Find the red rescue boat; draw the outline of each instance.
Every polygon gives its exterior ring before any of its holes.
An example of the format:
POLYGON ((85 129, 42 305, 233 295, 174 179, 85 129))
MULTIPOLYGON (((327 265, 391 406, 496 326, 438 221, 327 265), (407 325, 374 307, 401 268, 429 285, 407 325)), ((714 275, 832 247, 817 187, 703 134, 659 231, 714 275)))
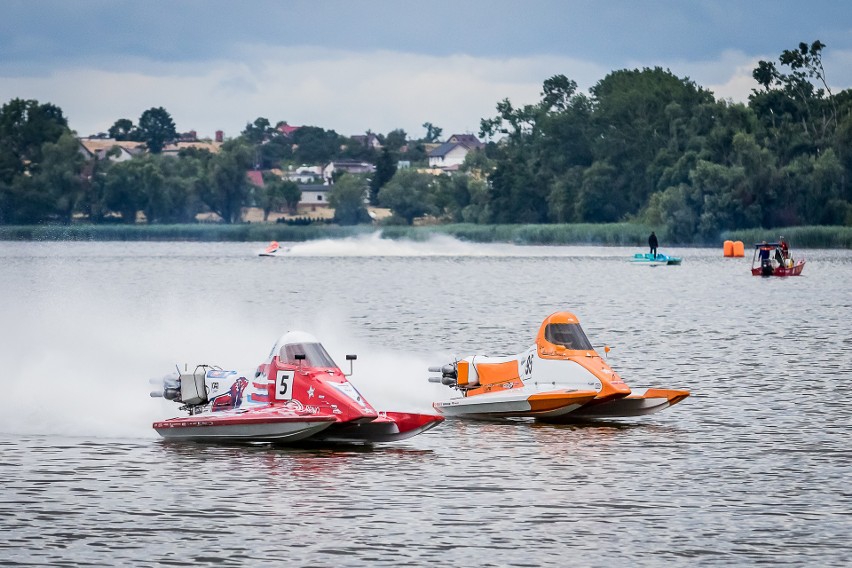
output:
POLYGON ((754 276, 797 276, 801 274, 805 264, 805 258, 795 259, 793 258, 786 241, 782 238, 777 242, 770 242, 755 243, 751 271, 754 276))

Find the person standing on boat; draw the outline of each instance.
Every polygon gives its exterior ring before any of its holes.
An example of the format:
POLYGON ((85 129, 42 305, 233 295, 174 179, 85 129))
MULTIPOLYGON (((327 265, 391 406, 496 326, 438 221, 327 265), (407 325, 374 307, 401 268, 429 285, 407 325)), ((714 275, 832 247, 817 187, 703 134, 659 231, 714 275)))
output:
POLYGON ((785 259, 789 258, 789 248, 787 242, 785 241, 783 236, 782 235, 779 239, 780 243, 780 247, 783 258, 785 259))
POLYGON ((759 258, 761 262, 769 260, 770 256, 771 247, 769 247, 767 241, 764 240, 759 248, 759 258))
POLYGON ((650 253, 653 257, 655 260, 657 255, 658 240, 656 236, 654 230, 649 237, 648 241, 650 249, 650 253))

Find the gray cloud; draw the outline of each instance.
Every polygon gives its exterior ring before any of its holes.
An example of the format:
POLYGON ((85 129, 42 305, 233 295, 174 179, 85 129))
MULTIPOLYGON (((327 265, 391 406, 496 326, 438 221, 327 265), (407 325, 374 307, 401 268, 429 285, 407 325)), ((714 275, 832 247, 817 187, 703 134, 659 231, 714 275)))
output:
POLYGON ((807 7, 794 0, 710 0, 686 2, 679 0, 609 0, 605 2, 585 0, 432 0, 428 2, 392 0, 347 1, 339 0, 257 0, 246 2, 227 0, 147 0, 143 2, 108 0, 5 0, 0 7, 0 61, 4 67, 38 62, 48 69, 83 63, 95 67, 101 59, 127 54, 160 62, 228 58, 236 46, 245 43, 285 47, 316 46, 353 51, 387 50, 438 55, 462 54, 500 57, 538 55, 558 55, 582 58, 613 68, 626 60, 670 56, 692 59, 712 58, 731 48, 750 53, 775 53, 814 38, 836 47, 850 47, 852 18, 845 3, 832 0, 809 0, 807 7))
POLYGON ((841 1, 813 0, 805 7, 791 0, 760 1, 590 0, 432 0, 428 2, 392 0, 308 0, 236 2, 232 0, 148 0, 141 2, 94 0, 5 0, 0 3, 0 103, 19 96, 58 104, 81 135, 107 129, 118 117, 136 120, 147 107, 166 106, 182 130, 194 129, 209 136, 219 127, 232 136, 258 116, 300 124, 314 124, 349 134, 371 129, 382 133, 399 126, 416 135, 426 120, 452 131, 476 131, 480 118, 493 115, 495 102, 507 96, 519 104, 537 101, 543 79, 558 73, 567 74, 586 90, 612 70, 659 65, 714 91, 719 96, 743 101, 754 84, 749 73, 758 59, 771 58, 803 41, 821 40, 828 45, 824 58, 832 85, 842 89, 852 84, 852 14, 841 1))

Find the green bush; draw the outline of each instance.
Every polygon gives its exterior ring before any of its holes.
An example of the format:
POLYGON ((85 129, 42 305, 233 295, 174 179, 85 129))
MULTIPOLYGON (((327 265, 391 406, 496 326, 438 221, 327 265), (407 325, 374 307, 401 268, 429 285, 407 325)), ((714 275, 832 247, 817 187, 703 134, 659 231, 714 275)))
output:
MULTIPOLYGON (((351 237, 380 231, 383 238, 423 241, 435 234, 448 235, 461 240, 480 243, 512 243, 524 245, 559 245, 578 244, 645 247, 651 228, 639 223, 579 224, 549 224, 501 225, 457 224, 423 226, 385 225, 378 229, 370 225, 343 226, 320 224, 300 226, 271 223, 257 224, 108 225, 86 225, 0 226, 0 240, 153 241, 200 241, 205 242, 226 241, 243 242, 276 240, 290 242, 351 237)), ((718 241, 698 243, 682 243, 669 240, 665 230, 657 231, 662 247, 680 244, 718 246, 725 240, 743 241, 747 248, 756 242, 776 240, 782 234, 794 248, 852 248, 852 227, 822 226, 807 226, 767 229, 753 229, 722 232, 718 241)))
POLYGON ((763 229, 751 229, 723 232, 720 240, 742 241, 747 248, 753 244, 764 241, 776 241, 780 236, 784 236, 786 241, 794 248, 841 248, 848 249, 852 248, 852 227, 828 226, 803 226, 794 227, 763 229))

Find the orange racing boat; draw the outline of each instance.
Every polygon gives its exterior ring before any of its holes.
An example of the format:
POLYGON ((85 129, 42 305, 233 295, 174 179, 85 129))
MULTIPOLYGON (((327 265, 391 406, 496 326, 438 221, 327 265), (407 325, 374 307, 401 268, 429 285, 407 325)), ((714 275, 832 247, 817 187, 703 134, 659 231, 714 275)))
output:
POLYGON ((429 371, 441 373, 441 377, 430 377, 430 382, 440 383, 460 391, 461 396, 433 403, 433 407, 443 415, 474 418, 530 417, 547 422, 565 422, 585 419, 641 416, 657 412, 684 400, 690 393, 686 390, 651 388, 632 390, 594 349, 582 329, 575 315, 568 312, 557 312, 547 317, 541 325, 534 345, 520 354, 506 357, 472 356, 438 367, 431 367, 429 371))

